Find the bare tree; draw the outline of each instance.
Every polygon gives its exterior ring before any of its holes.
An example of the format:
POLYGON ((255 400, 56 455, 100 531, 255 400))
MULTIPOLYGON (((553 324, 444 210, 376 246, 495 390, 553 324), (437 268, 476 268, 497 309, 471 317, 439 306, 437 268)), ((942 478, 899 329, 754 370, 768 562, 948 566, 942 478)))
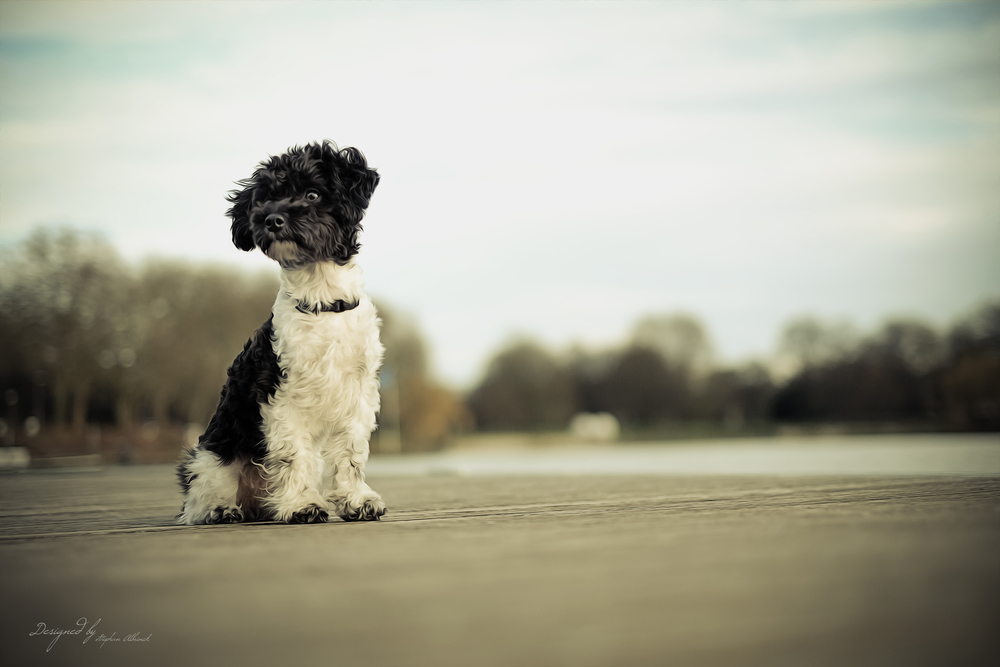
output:
POLYGON ((127 273, 114 249, 100 238, 66 229, 54 232, 42 229, 34 233, 18 248, 4 257, 0 279, 0 292, 4 320, 21 330, 19 353, 25 357, 26 365, 45 374, 52 389, 55 423, 61 425, 70 420, 75 432, 82 433, 86 420, 88 403, 93 383, 101 371, 101 353, 109 347, 113 334, 112 317, 123 299, 123 287, 127 282, 127 273))
POLYGON ((389 445, 394 433, 403 452, 441 448, 453 433, 471 429, 474 419, 465 404, 451 391, 441 386, 430 376, 428 347, 416 321, 411 317, 382 302, 377 306, 382 322, 381 339, 385 348, 385 355, 381 372, 382 410, 379 416, 380 428, 375 438, 380 452, 398 451, 389 445))
POLYGON ((477 426, 487 429, 517 429, 564 428, 576 410, 576 393, 571 374, 548 352, 538 344, 528 341, 522 341, 513 344, 498 353, 490 362, 484 379, 468 398, 468 403, 476 418, 477 426))
POLYGON ((969 316, 957 323, 948 336, 949 364, 942 374, 942 390, 947 419, 953 427, 992 430, 1000 430, 1000 302, 986 303, 969 316))
POLYGON ((688 314, 679 313, 646 317, 638 322, 632 331, 631 344, 636 347, 642 347, 658 353, 668 366, 683 373, 690 380, 701 378, 710 372, 714 364, 714 351, 710 338, 703 324, 695 317, 688 314))
POLYGON ((828 323, 811 316, 803 316, 793 320, 786 325, 780 335, 778 347, 779 354, 786 356, 791 363, 795 372, 803 368, 820 365, 832 360, 839 360, 855 351, 860 339, 855 329, 849 322, 843 321, 828 323))

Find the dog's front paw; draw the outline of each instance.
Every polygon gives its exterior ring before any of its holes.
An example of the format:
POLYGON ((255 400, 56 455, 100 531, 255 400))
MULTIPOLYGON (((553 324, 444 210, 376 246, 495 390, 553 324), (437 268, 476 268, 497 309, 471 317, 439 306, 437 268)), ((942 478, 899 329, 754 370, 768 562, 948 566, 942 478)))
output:
POLYGON ((377 495, 359 498, 352 502, 346 499, 336 503, 337 513, 344 521, 378 521, 386 512, 386 507, 382 499, 377 495))
POLYGON ((224 524, 239 523, 244 521, 244 515, 242 511, 239 507, 227 507, 219 506, 210 511, 203 522, 206 524, 224 524))
POLYGON ((306 507, 291 514, 291 516, 286 521, 291 524, 300 523, 323 523, 328 521, 329 515, 327 510, 321 508, 315 504, 311 504, 306 507))

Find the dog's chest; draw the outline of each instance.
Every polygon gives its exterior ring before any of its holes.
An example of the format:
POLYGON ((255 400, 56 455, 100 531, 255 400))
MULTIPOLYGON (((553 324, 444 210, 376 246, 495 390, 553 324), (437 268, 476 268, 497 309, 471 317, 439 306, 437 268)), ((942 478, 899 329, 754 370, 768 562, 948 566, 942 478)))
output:
POLYGON ((286 312, 279 318, 276 312, 274 345, 284 377, 282 388, 289 399, 301 405, 311 405, 317 407, 343 405, 361 392, 365 383, 373 380, 378 369, 382 352, 374 310, 369 303, 347 313, 302 313, 295 311, 286 312))

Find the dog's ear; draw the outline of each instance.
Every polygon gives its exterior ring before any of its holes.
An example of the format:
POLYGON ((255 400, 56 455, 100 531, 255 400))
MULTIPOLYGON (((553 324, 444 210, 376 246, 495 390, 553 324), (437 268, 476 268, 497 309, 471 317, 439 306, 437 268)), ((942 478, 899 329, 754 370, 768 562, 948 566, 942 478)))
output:
POLYGON ((227 211, 227 215, 232 219, 231 231, 234 245, 241 250, 250 251, 255 247, 250 224, 250 211, 252 207, 254 187, 254 180, 247 180, 236 182, 242 189, 231 191, 226 199, 234 205, 227 211))
POLYGON ((348 185, 348 189, 353 203, 364 211, 368 206, 372 195, 379 182, 379 175, 375 169, 368 168, 366 160, 360 150, 352 147, 340 150, 340 155, 344 162, 344 180, 348 185))
POLYGON ((351 147, 339 150, 332 142, 324 141, 320 148, 328 179, 333 186, 342 193, 345 211, 356 225, 360 223, 372 195, 379 181, 379 175, 376 170, 368 167, 365 157, 358 149, 351 147))

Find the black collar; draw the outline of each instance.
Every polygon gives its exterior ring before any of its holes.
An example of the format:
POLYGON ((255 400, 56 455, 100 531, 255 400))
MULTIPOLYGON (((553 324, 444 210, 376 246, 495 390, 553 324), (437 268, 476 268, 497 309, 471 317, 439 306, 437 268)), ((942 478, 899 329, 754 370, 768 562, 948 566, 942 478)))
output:
POLYGON ((359 301, 349 303, 343 300, 337 300, 330 303, 323 303, 315 305, 311 305, 306 302, 296 299, 296 309, 300 312, 307 314, 317 314, 321 312, 332 312, 339 313, 351 310, 355 308, 359 305, 359 301))

